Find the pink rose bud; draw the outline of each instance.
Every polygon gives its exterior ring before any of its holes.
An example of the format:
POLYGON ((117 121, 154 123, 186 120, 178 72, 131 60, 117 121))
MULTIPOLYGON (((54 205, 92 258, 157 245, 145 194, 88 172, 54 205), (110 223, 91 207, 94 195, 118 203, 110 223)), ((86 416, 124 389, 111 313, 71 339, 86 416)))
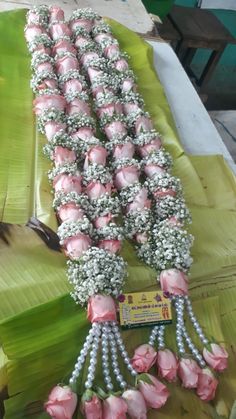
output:
POLYGON ((72 79, 67 81, 63 84, 63 85, 62 89, 64 94, 79 93, 81 93, 83 89, 82 83, 78 80, 76 79, 72 79))
POLYGON ((160 284, 163 292, 169 293, 175 295, 188 295, 188 278, 183 272, 178 270, 179 269, 170 269, 166 270, 163 270, 160 274, 160 284))
POLYGON ((60 23, 53 23, 50 27, 50 33, 53 40, 56 41, 60 38, 64 36, 66 36, 70 37, 72 34, 71 30, 70 29, 67 24, 58 22, 60 23))
POLYGON ((38 90, 43 90, 48 88, 49 89, 55 89, 59 86, 57 86, 57 81, 53 79, 44 79, 40 85, 38 85, 38 90))
POLYGON ((54 150, 53 157, 55 164, 56 168, 57 167, 62 164, 67 163, 72 163, 76 161, 76 155, 75 151, 61 146, 56 146, 54 150))
POLYGON ((39 96, 33 101, 34 107, 34 111, 36 115, 41 115, 42 111, 49 108, 53 108, 53 107, 60 111, 64 111, 66 105, 66 101, 64 97, 60 95, 54 94, 50 95, 45 95, 39 96))
POLYGON ((52 121, 50 121, 46 123, 44 127, 46 136, 48 140, 48 141, 52 140, 53 136, 58 132, 62 130, 64 131, 66 128, 66 124, 58 122, 52 121))
POLYGON ((213 374, 208 368, 204 368, 206 369, 202 369, 199 375, 198 380, 197 388, 196 392, 200 399, 207 402, 213 400, 215 396, 216 389, 218 385, 218 381, 213 374))
POLYGON ((122 105, 119 103, 110 103, 110 104, 102 106, 97 110, 97 115, 100 119, 101 118, 106 115, 111 116, 111 117, 114 115, 122 114, 122 105))
POLYGON ((89 40, 85 37, 81 36, 77 36, 75 42, 75 46, 79 49, 85 47, 89 42, 89 40))
POLYGON ((127 131, 124 124, 122 122, 118 121, 114 121, 109 124, 108 123, 105 127, 105 133, 108 139, 112 139, 114 136, 119 135, 122 137, 123 136, 127 135, 127 131))
POLYGON ((100 44, 105 40, 110 40, 114 39, 112 35, 110 34, 104 33, 103 33, 96 35, 95 38, 94 38, 97 43, 100 44))
POLYGON ((83 28, 88 32, 90 32, 92 29, 93 25, 93 21, 88 19, 77 19, 70 22, 70 26, 73 32, 78 28, 83 28))
POLYGON ((150 118, 143 116, 139 116, 141 117, 138 117, 135 123, 135 130, 136 136, 144 131, 149 131, 153 129, 153 127, 152 122, 150 118))
POLYGON ((146 404, 141 392, 137 390, 129 389, 131 390, 126 390, 122 395, 122 397, 125 401, 127 405, 128 409, 127 412, 130 418, 133 419, 146 419, 147 417, 147 409, 146 404))
POLYGON ((133 166, 126 166, 128 167, 123 167, 120 169, 116 171, 115 178, 115 185, 118 190, 119 190, 134 183, 138 181, 139 177, 139 171, 137 167, 133 166))
POLYGON ((118 58, 120 53, 119 46, 116 44, 111 44, 107 46, 106 46, 103 53, 104 53, 104 56, 110 60, 113 59, 118 58))
POLYGON ((111 395, 111 396, 104 400, 103 405, 103 419, 126 419, 127 405, 125 401, 122 398, 111 395))
POLYGON ((129 69, 129 66, 126 60, 124 59, 118 59, 115 63, 115 69, 120 72, 124 71, 129 69))
POLYGON ((102 404, 100 400, 97 396, 97 395, 91 392, 92 393, 92 397, 91 398, 87 397, 88 398, 83 399, 84 395, 82 398, 82 402, 81 411, 85 417, 87 419, 102 419, 102 404))
POLYGON ((67 105, 67 111, 68 115, 73 115, 79 113, 79 114, 83 114, 88 116, 92 115, 91 114, 90 106, 84 101, 77 98, 76 98, 67 105))
POLYGON ((96 228, 98 229, 104 227, 109 224, 113 217, 111 213, 108 214, 104 216, 101 216, 96 218, 93 223, 95 227, 96 228))
POLYGON ((78 235, 69 238, 65 240, 63 247, 64 247, 66 255, 67 256, 71 259, 76 259, 82 256, 82 254, 88 250, 91 245, 91 240, 89 236, 84 234, 76 234, 78 235))
POLYGON ((161 382, 151 375, 149 374, 144 374, 144 379, 142 375, 138 383, 138 387, 143 396, 145 401, 148 408, 155 408, 157 409, 162 407, 166 402, 169 396, 169 392, 166 386, 161 382))
POLYGON ((72 202, 60 206, 59 210, 58 211, 58 215, 62 222, 67 221, 77 221, 82 219, 84 215, 84 211, 78 206, 73 202, 72 202))
POLYGON ((122 244, 123 243, 119 240, 109 239, 105 240, 103 240, 99 241, 98 246, 98 247, 107 251, 113 254, 117 253, 121 250, 122 244))
POLYGON ((227 363, 228 354, 226 350, 221 346, 217 344, 211 342, 210 346, 210 350, 204 348, 203 352, 203 356, 205 360, 208 364, 211 367, 215 370, 221 372, 227 368, 228 361, 227 363))
POLYGON ((148 237, 146 233, 138 233, 136 234, 135 234, 133 238, 137 243, 142 244, 146 243, 148 241, 148 237))
POLYGON ((135 83, 132 79, 125 79, 122 84, 121 86, 121 90, 122 92, 126 92, 127 93, 131 91, 135 92, 137 88, 136 84, 135 83))
POLYGON ((87 67, 89 68, 87 70, 90 82, 91 82, 92 84, 95 79, 103 74, 104 73, 100 70, 95 69, 91 67, 87 67))
POLYGON ((58 386, 54 387, 49 395, 48 401, 44 405, 46 412, 54 419, 72 419, 73 414, 76 408, 77 402, 77 395, 67 386, 62 387, 58 385, 58 386))
POLYGON ((75 55, 76 55, 77 52, 73 45, 70 41, 66 40, 59 40, 52 48, 52 53, 55 57, 56 54, 64 53, 65 52, 69 52, 75 55))
POLYGON ((90 51, 88 52, 83 54, 80 60, 81 64, 84 66, 88 65, 89 61, 91 61, 93 59, 98 59, 99 57, 99 55, 95 52, 90 51))
POLYGON ((150 208, 151 204, 151 202, 148 198, 148 193, 147 189, 143 188, 137 193, 137 194, 134 198, 132 203, 128 204, 126 208, 126 211, 127 213, 135 211, 141 211, 147 208, 150 208))
POLYGON ((136 349, 133 357, 131 360, 132 367, 138 372, 140 373, 144 372, 148 372, 149 370, 154 364, 156 360, 157 353, 153 347, 151 345, 147 344, 143 344, 136 349))
POLYGON ((86 127, 81 127, 83 128, 79 128, 73 135, 72 133, 72 138, 80 141, 82 139, 84 141, 88 140, 89 139, 94 136, 94 130, 92 128, 86 127))
POLYGON ((124 113, 127 115, 131 113, 136 112, 140 110, 140 106, 139 108, 138 104, 134 103, 124 103, 123 107, 124 109, 124 113))
POLYGON ((32 42, 36 36, 39 36, 44 33, 44 34, 46 33, 42 26, 36 25, 28 25, 25 30, 25 37, 27 41, 28 42, 32 42))
POLYGON ((196 388, 198 383, 199 374, 201 373, 201 369, 196 362, 192 359, 182 358, 179 363, 178 371, 178 375, 182 382, 183 387, 188 388, 196 388))
POLYGON ((40 16, 33 11, 34 10, 29 10, 27 14, 27 25, 40 25, 40 16))
POLYGON ((155 198, 156 199, 163 198, 167 196, 174 196, 172 197, 176 196, 176 191, 172 190, 173 189, 159 190, 157 189, 153 194, 155 198))
POLYGON ((113 155, 114 158, 118 160, 118 159, 127 158, 131 159, 133 157, 135 149, 133 144, 131 143, 125 143, 127 144, 122 144, 118 145, 114 148, 113 155))
POLYGON ((59 75, 63 75, 67 73, 68 71, 73 70, 77 70, 79 69, 79 65, 78 61, 76 57, 68 56, 64 56, 62 57, 57 59, 57 60, 55 63, 56 69, 59 74, 59 75))
POLYGON ((141 157, 145 157, 152 153, 160 149, 162 145, 160 138, 155 138, 157 139, 153 140, 149 143, 142 146, 137 147, 137 150, 141 157))
POLYGON ((116 321, 117 319, 115 302, 111 296, 98 294, 91 297, 90 297, 88 301, 87 312, 87 316, 88 320, 92 323, 95 322, 116 321))
POLYGON ((64 21, 64 11, 59 7, 54 5, 50 7, 49 12, 50 12, 49 17, 49 22, 52 23, 54 21, 64 21))
POLYGON ((51 63, 47 62, 43 62, 45 63, 38 64, 36 68, 37 73, 40 73, 45 71, 46 72, 51 72, 53 71, 53 67, 51 63))
POLYGON ((106 162, 107 154, 107 152, 105 148, 101 146, 95 146, 91 148, 90 148, 86 154, 86 155, 84 166, 85 171, 88 168, 89 164, 89 162, 92 163, 105 166, 106 162))
POLYGON ((90 200, 91 199, 97 199, 103 195, 107 193, 110 195, 111 194, 112 186, 113 185, 109 184, 104 185, 99 182, 90 182, 90 183, 86 188, 86 192, 90 200))
POLYGON ((53 185, 54 188, 56 192, 60 191, 66 194, 67 193, 72 192, 76 192, 80 195, 82 190, 81 183, 81 177, 79 174, 75 176, 70 175, 62 173, 54 178, 53 185))
POLYGON ((159 350, 157 354, 157 361, 158 371, 161 377, 165 379, 170 382, 175 381, 177 377, 178 363, 177 357, 170 350, 166 349, 162 350, 159 350))
POLYGON ((166 172, 164 171, 166 170, 161 167, 157 165, 153 164, 148 164, 144 167, 144 171, 147 177, 148 176, 150 178, 157 174, 159 175, 160 174, 166 172))

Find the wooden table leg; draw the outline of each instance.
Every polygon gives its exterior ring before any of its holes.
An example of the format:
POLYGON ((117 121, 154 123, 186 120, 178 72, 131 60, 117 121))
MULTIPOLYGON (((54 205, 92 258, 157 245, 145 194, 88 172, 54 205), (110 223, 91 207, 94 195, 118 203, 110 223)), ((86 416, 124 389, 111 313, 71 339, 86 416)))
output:
POLYGON ((188 48, 185 54, 182 59, 182 64, 185 69, 187 69, 190 65, 193 58, 196 52, 196 49, 194 48, 188 48))
POLYGON ((223 52, 224 52, 225 46, 224 46, 222 50, 216 51, 215 50, 212 52, 208 61, 198 81, 198 85, 202 88, 207 84, 217 64, 220 59, 223 52))

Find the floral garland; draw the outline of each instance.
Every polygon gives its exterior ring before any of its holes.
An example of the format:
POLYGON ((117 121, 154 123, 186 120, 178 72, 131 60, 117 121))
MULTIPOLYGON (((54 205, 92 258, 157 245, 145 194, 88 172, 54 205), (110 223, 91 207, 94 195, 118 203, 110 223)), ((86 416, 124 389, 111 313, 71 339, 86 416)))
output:
POLYGON ((194 315, 188 293, 186 274, 192 261, 190 254, 192 238, 182 227, 191 218, 185 204, 179 179, 172 176, 170 172, 172 161, 170 155, 163 148, 159 135, 153 128, 150 116, 143 108, 144 101, 136 91, 135 77, 129 68, 126 54, 121 53, 117 40, 112 36, 110 27, 91 9, 79 9, 72 13, 69 23, 65 22, 63 10, 57 7, 38 6, 28 12, 25 34, 29 50, 32 54, 32 88, 36 95, 34 111, 38 118, 38 129, 47 136, 48 143, 44 148, 45 153, 55 164, 49 175, 55 195, 53 205, 61 224, 58 229, 59 240, 68 259, 68 278, 74 289, 71 294, 77 303, 87 306, 88 319, 92 325, 69 381, 69 386, 57 386, 53 389, 45 406, 48 413, 55 418, 71 418, 77 406, 76 383, 88 355, 90 357, 81 408, 86 418, 98 418, 126 417, 126 412, 132 418, 146 418, 147 408, 160 408, 167 400, 169 393, 165 385, 154 377, 146 373, 157 360, 159 375, 168 381, 174 381, 178 375, 186 388, 195 388, 201 400, 212 400, 218 382, 205 363, 220 372, 227 366, 227 352, 217 344, 209 343, 194 315), (136 349, 134 357, 130 361, 117 324, 115 299, 121 294, 126 274, 126 265, 122 257, 118 255, 125 235, 135 241, 138 256, 157 270, 162 290, 169 295, 177 312, 176 337, 180 361, 169 349, 165 349, 164 326, 154 326, 148 343, 136 349), (205 347, 202 356, 189 337, 184 321, 184 306, 196 331, 205 347), (94 384, 99 347, 101 347, 104 382, 107 393, 100 389, 96 393, 94 384), (100 129, 104 132, 106 141, 99 140, 95 135, 96 122, 91 114, 89 83, 100 129), (119 366, 122 361, 135 381, 132 386, 125 381, 119 366), (186 355, 184 340, 200 366, 190 357, 186 355), (122 391, 114 394, 112 375, 122 391), (123 208, 123 225, 119 225, 116 221, 123 208), (159 352, 153 348, 157 338, 159 352))

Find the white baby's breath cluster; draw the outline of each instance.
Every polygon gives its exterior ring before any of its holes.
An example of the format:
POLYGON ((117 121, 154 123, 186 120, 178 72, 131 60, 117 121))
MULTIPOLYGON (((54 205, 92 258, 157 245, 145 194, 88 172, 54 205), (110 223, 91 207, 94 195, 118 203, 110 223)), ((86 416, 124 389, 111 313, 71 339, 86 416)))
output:
POLYGON ((144 158, 143 158, 141 163, 144 168, 146 165, 153 164, 161 167, 166 169, 167 170, 171 168, 172 164, 173 163, 172 158, 169 153, 163 150, 164 149, 160 149, 156 151, 154 151, 144 158))
POLYGON ((141 191, 143 187, 142 186, 139 182, 135 182, 135 183, 123 188, 122 189, 119 196, 121 204, 123 207, 130 203, 132 203, 137 194, 141 191))
POLYGON ((127 277, 126 263, 122 257, 110 253, 102 249, 96 247, 92 247, 85 252, 78 263, 72 261, 68 261, 68 269, 67 273, 69 281, 73 286, 74 290, 71 294, 77 303, 84 305, 86 304, 90 296, 100 293, 102 293, 116 297, 121 293, 126 275, 127 277))
POLYGON ((107 168, 102 165, 99 165, 95 163, 91 164, 90 164, 88 168, 83 172, 83 183, 86 187, 90 182, 95 181, 101 182, 102 184, 106 184, 112 182, 112 176, 108 170, 107 169, 107 168))
POLYGON ((95 129, 96 125, 94 119, 91 117, 83 113, 77 113, 67 117, 66 120, 69 134, 70 133, 74 133, 80 128, 85 127, 89 127, 93 129, 95 129))
POLYGON ((69 20, 71 22, 74 20, 81 19, 90 20, 94 20, 99 21, 101 18, 93 9, 89 8, 85 8, 83 9, 78 9, 73 11, 69 20))
POLYGON ((169 195, 166 196, 161 198, 157 200, 155 207, 155 213, 158 219, 163 220, 167 218, 174 217, 181 222, 186 223, 190 223, 191 221, 191 217, 190 212, 186 205, 184 198, 180 197, 173 197, 169 195))
POLYGON ((40 52, 39 51, 35 51, 32 55, 31 63, 31 67, 35 72, 36 67, 40 64, 48 62, 47 63, 55 64, 53 59, 49 54, 40 52))
POLYGON ((153 140, 160 139, 161 137, 160 133, 153 129, 153 130, 148 131, 144 131, 142 132, 138 135, 134 136, 132 140, 135 145, 139 146, 143 146, 151 143, 153 140))
POLYGON ((136 111, 132 112, 130 112, 126 117, 126 121, 129 128, 132 129, 138 118, 142 116, 142 117, 149 118, 150 118, 150 114, 149 113, 144 111, 141 108, 136 111))
POLYGON ((117 217, 119 215, 120 211, 120 204, 119 200, 117 196, 111 196, 107 193, 104 194, 98 198, 94 199, 90 199, 87 210, 88 211, 88 215, 90 219, 94 219, 98 217, 107 215, 107 214, 111 213, 113 217, 117 217))
POLYGON ((38 93, 38 89, 42 82, 47 79, 52 80, 57 80, 57 78, 54 72, 44 70, 44 71, 39 72, 35 73, 31 79, 30 84, 31 87, 34 93, 38 93))
POLYGON ((150 209, 144 209, 146 210, 138 211, 134 211, 130 212, 125 216, 124 221, 124 228, 125 236, 129 238, 133 238, 134 235, 138 233, 149 232, 151 232, 150 231, 152 227, 152 213, 150 209))
POLYGON ((100 22, 95 24, 92 29, 92 35, 95 36, 101 33, 111 33, 111 27, 103 21, 101 20, 100 22))
POLYGON ((93 236, 93 237, 95 241, 106 240, 121 240, 124 238, 123 229, 122 227, 112 222, 109 223, 109 224, 103 227, 96 229, 94 229, 93 236))
POLYGON ((57 176, 61 174, 80 175, 79 171, 78 170, 77 163, 65 163, 57 167, 55 167, 51 170, 48 173, 48 177, 50 181, 54 181, 52 180, 57 176))
POLYGON ((40 34, 42 35, 35 36, 33 41, 32 41, 28 44, 28 48, 31 53, 33 53, 37 47, 42 45, 47 48, 52 46, 52 41, 50 37, 46 34, 40 34))
POLYGON ((118 170, 125 167, 135 166, 138 169, 140 169, 140 164, 138 160, 133 158, 134 159, 126 158, 120 158, 122 159, 117 159, 112 162, 111 166, 113 170, 118 170))
POLYGON ((87 83, 84 76, 77 70, 69 70, 64 74, 60 75, 58 78, 60 88, 62 88, 64 84, 65 83, 70 80, 77 79, 81 84, 83 88, 85 88, 87 87, 87 83))
POLYGON ((78 145, 77 141, 68 135, 64 130, 60 130, 55 134, 51 140, 51 141, 44 145, 43 150, 44 154, 50 159, 53 160, 53 155, 55 148, 55 147, 59 146, 72 150, 77 151, 78 149, 78 145))
POLYGON ((187 271, 192 263, 192 259, 190 253, 190 249, 193 242, 193 236, 189 234, 186 230, 181 229, 176 226, 170 225, 167 220, 154 224, 152 228, 152 238, 148 242, 137 247, 137 252, 140 258, 144 260, 148 265, 154 268, 159 272, 164 269, 175 268, 179 269, 183 271, 187 271))
POLYGON ((74 222, 70 221, 66 221, 62 222, 58 229, 57 233, 60 239, 60 244, 63 245, 64 241, 69 238, 77 235, 81 233, 84 234, 91 236, 93 232, 93 227, 88 218, 84 216, 81 220, 75 221, 74 222))
POLYGON ((77 206, 85 210, 87 210, 89 206, 89 203, 87 195, 83 194, 77 194, 77 193, 73 191, 66 194, 62 192, 56 192, 54 198, 53 203, 53 207, 56 211, 57 210, 63 205, 69 204, 72 203, 76 204, 77 206))
POLYGON ((38 118, 38 127, 39 131, 43 134, 45 134, 45 124, 48 122, 59 122, 64 123, 66 118, 65 113, 53 107, 49 108, 44 109, 38 118))
POLYGON ((145 181, 145 185, 149 190, 149 191, 153 193, 157 190, 165 191, 169 189, 173 190, 177 193, 181 193, 182 192, 182 188, 180 180, 166 172, 162 172, 164 173, 155 174, 152 178, 150 178, 145 181))

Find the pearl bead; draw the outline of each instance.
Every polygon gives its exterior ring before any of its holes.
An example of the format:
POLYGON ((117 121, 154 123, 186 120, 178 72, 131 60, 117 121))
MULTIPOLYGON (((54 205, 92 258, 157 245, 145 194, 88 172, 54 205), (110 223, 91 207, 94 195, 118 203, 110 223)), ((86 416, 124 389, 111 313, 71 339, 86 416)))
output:
POLYGON ((133 368, 130 372, 132 376, 136 376, 137 374, 137 373, 133 368))
POLYGON ((106 387, 107 387, 108 390, 113 390, 113 384, 112 383, 108 383, 106 387))
POLYGON ((88 381, 86 381, 85 384, 85 388, 87 389, 91 388, 91 383, 88 381))
POLYGON ((127 383, 125 381, 121 381, 120 386, 120 387, 124 389, 125 388, 127 387, 127 383))
POLYGON ((105 376, 104 378, 104 382, 107 384, 108 384, 112 381, 111 380, 110 376, 105 376))
POLYGON ((209 343, 208 339, 206 338, 203 339, 203 344, 206 345, 209 343))

